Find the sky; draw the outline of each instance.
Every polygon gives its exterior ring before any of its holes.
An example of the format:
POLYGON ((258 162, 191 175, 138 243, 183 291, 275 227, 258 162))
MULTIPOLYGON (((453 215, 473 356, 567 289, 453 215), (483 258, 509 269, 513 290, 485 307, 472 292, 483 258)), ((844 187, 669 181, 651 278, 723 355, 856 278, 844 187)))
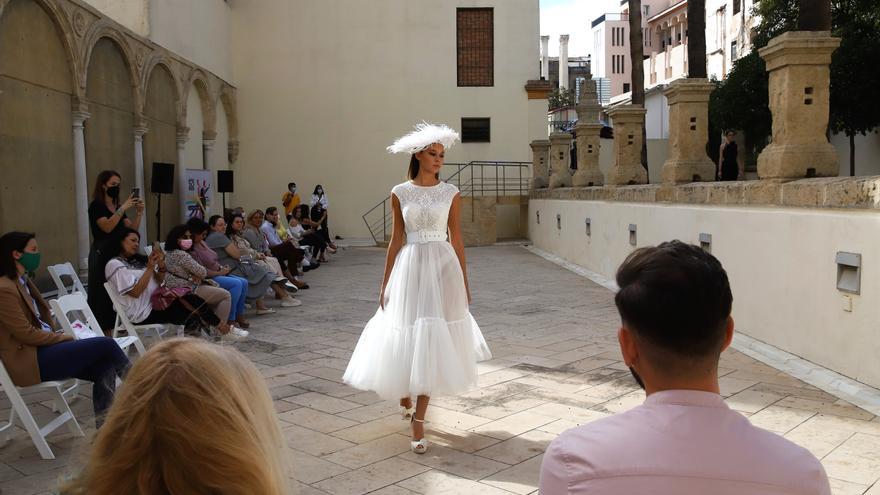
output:
POLYGON ((559 40, 559 34, 569 34, 569 57, 584 56, 592 52, 592 43, 590 22, 602 14, 608 12, 618 12, 620 5, 619 0, 540 0, 540 35, 550 35, 549 50, 551 56, 558 56, 559 40))

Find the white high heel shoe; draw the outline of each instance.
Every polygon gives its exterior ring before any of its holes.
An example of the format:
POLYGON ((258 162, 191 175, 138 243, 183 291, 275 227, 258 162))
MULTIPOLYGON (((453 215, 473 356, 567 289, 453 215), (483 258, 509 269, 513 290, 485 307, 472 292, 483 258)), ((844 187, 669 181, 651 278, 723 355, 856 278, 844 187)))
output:
MULTIPOLYGON (((423 437, 423 438, 417 441, 411 441, 411 449, 413 453, 418 454, 423 454, 427 452, 428 447, 428 443, 427 439, 423 437)), ((411 422, 425 423, 425 420, 418 419, 413 416, 411 422)))
POLYGON ((415 413, 415 407, 407 408, 401 406, 401 416, 402 420, 409 421, 411 421, 413 416, 415 413))

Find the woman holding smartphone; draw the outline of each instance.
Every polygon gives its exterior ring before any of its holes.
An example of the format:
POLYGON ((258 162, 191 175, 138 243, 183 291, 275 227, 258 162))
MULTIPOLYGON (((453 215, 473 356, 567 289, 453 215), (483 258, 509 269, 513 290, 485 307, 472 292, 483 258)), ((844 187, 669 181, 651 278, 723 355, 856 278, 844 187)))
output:
POLYGON ((88 209, 90 229, 92 234, 92 245, 90 249, 88 267, 88 303, 105 333, 111 336, 116 314, 103 285, 106 280, 104 276, 104 267, 102 261, 106 261, 106 257, 102 256, 101 251, 112 237, 127 228, 137 230, 143 217, 144 203, 139 197, 139 190, 135 189, 129 197, 120 204, 120 192, 121 176, 117 171, 105 170, 97 176, 93 192, 93 199, 88 209), (128 218, 126 211, 135 208, 135 219, 128 218))

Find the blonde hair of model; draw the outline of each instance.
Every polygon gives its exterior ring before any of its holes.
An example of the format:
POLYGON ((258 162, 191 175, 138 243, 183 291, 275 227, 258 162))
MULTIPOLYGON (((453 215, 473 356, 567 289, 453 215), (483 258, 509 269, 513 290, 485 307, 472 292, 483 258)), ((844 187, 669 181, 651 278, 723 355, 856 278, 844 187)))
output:
POLYGON ((135 363, 116 397, 105 423, 99 431, 82 475, 63 493, 98 495, 121 494, 191 494, 195 493, 285 495, 289 493, 289 482, 285 467, 286 448, 266 383, 254 365, 238 351, 199 340, 180 338, 161 342, 135 363))

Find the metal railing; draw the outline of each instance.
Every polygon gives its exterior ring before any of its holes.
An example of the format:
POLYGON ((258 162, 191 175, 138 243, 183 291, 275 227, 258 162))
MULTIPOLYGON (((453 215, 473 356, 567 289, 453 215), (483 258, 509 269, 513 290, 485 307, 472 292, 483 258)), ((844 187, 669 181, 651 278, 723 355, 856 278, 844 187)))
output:
MULTIPOLYGON (((474 161, 467 163, 446 163, 440 173, 440 180, 457 186, 462 197, 479 197, 520 196, 528 195, 531 177, 530 162, 486 161, 474 161)), ((393 217, 390 195, 365 212, 362 217, 375 242, 389 239, 392 229, 393 217)))

